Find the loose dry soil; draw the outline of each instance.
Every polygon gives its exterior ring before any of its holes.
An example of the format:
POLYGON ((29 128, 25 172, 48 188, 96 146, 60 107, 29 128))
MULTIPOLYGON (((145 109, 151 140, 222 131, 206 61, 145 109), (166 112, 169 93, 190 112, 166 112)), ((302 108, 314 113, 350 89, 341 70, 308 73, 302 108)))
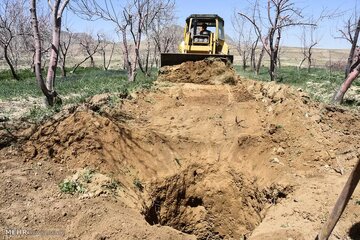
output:
MULTIPOLYGON (((2 234, 7 237, 7 229, 20 229, 46 231, 54 230, 62 232, 63 236, 51 235, 20 236, 20 238, 53 239, 293 239, 314 239, 321 226, 327 218, 346 179, 358 158, 360 120, 358 112, 312 102, 304 92, 282 85, 239 79, 228 65, 221 62, 209 60, 196 63, 188 63, 161 70, 161 77, 153 90, 134 93, 114 106, 108 103, 106 95, 94 96, 87 104, 65 110, 27 133, 27 137, 0 150, 1 175, 0 196, 0 225, 3 229, 2 234), (65 180, 78 183, 77 193, 70 194, 60 191, 59 184, 65 180)), ((360 239, 360 191, 358 187, 330 239, 360 239)))

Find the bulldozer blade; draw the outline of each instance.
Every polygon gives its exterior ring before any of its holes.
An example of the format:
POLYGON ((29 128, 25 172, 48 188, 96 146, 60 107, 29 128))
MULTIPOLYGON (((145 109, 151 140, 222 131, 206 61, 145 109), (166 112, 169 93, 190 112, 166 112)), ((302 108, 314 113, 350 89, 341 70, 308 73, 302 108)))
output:
POLYGON ((161 67, 165 66, 169 66, 181 64, 181 63, 189 61, 198 61, 203 60, 207 58, 218 58, 224 61, 225 62, 229 61, 233 64, 233 55, 229 55, 211 54, 204 54, 184 53, 162 53, 161 56, 161 67))

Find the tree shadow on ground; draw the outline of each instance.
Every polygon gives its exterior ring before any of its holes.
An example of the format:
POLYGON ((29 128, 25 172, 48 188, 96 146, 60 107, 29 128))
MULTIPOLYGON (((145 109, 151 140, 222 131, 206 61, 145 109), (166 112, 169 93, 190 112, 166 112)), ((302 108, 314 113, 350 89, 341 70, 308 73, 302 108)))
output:
POLYGON ((360 222, 353 224, 349 231, 349 237, 353 240, 360 240, 360 222))
POLYGON ((343 105, 350 106, 360 106, 360 101, 357 99, 344 99, 343 104, 343 105))

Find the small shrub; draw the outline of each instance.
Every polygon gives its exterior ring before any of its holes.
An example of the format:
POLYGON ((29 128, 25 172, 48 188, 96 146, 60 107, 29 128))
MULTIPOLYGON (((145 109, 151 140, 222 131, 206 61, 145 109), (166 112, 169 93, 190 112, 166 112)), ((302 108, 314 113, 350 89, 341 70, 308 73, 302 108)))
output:
POLYGON ((85 192, 85 188, 82 185, 82 184, 76 181, 72 180, 67 180, 67 179, 65 180, 59 184, 60 191, 69 194, 79 193, 83 193, 85 192))
POLYGON ((85 170, 85 171, 82 176, 83 181, 86 183, 90 183, 95 172, 95 170, 89 169, 85 170))
POLYGON ((111 181, 104 186, 104 187, 114 191, 115 190, 119 187, 119 182, 113 179, 111 179, 111 181))
POLYGON ((141 182, 137 177, 136 179, 134 179, 133 183, 137 189, 138 188, 141 192, 144 190, 144 187, 141 182))

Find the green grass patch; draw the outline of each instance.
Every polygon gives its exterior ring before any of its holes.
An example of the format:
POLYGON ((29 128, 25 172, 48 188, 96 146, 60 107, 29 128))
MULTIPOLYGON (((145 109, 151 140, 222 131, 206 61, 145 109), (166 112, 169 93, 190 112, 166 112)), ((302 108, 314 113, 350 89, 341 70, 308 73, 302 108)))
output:
MULTIPOLYGON (((102 93, 111 92, 120 92, 131 91, 137 88, 150 88, 155 77, 145 77, 143 73, 138 73, 137 78, 135 82, 128 82, 126 72, 122 70, 110 70, 106 71, 96 68, 79 68, 75 74, 68 73, 68 75, 65 79, 58 75, 55 82, 55 88, 61 98, 64 98, 64 104, 84 101, 87 97, 102 93)), ((32 72, 28 70, 24 70, 24 74, 21 74, 21 80, 17 81, 8 77, 8 71, 4 71, 0 72, 0 82, 1 86, 0 91, 0 99, 5 100, 29 97, 42 97, 43 95, 32 72)), ((60 75, 60 69, 56 72, 60 75)))
MULTIPOLYGON (((29 111, 24 117, 31 121, 38 122, 51 116, 55 113, 60 111, 62 106, 69 104, 78 104, 84 102, 88 98, 94 95, 104 93, 112 93, 122 95, 126 95, 137 89, 151 88, 157 72, 153 69, 152 76, 148 77, 140 72, 137 75, 136 81, 132 82, 128 82, 126 70, 110 70, 106 71, 98 68, 80 68, 73 74, 69 71, 68 75, 65 79, 59 75, 56 79, 55 84, 55 88, 62 100, 63 105, 50 108, 43 107, 32 105, 29 101, 29 111)), ((36 81, 34 74, 29 70, 24 70, 21 74, 21 81, 14 80, 9 77, 9 71, 4 71, 0 72, 0 100, 6 101, 9 100, 21 100, 26 102, 28 98, 45 99, 36 81)), ((120 100, 115 96, 110 99, 110 104, 114 105, 120 100)), ((60 68, 57 73, 61 73, 60 68)))
POLYGON ((83 193, 85 193, 86 190, 80 182, 72 180, 63 180, 59 185, 60 191, 68 194, 83 193))

